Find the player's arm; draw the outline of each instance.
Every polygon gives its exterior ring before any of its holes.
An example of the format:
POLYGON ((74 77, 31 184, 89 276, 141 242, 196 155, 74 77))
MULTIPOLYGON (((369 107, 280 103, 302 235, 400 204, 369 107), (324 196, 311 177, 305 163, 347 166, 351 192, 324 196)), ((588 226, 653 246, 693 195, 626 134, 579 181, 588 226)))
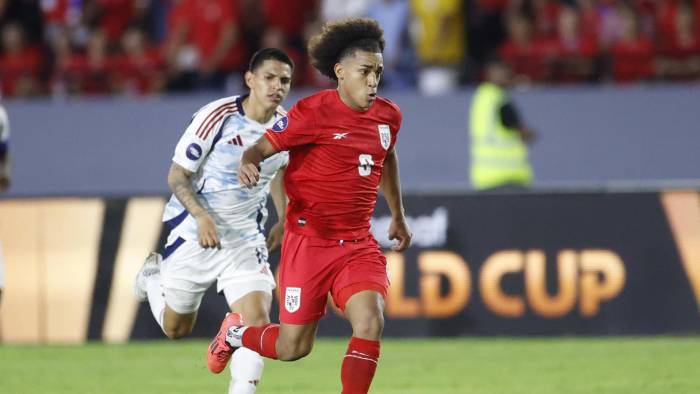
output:
POLYGON ((531 143, 535 141, 537 135, 525 125, 518 111, 513 103, 509 101, 502 105, 500 109, 500 114, 501 120, 504 126, 517 130, 522 140, 527 143, 531 143))
POLYGON ((388 235, 390 241, 395 239, 399 242, 391 248, 396 251, 401 251, 405 249, 410 245, 412 234, 405 219, 399 175, 398 156, 394 147, 388 153, 385 159, 380 183, 380 187, 386 200, 392 215, 392 219, 388 235))
POLYGON ((212 247, 220 248, 220 241, 217 234, 215 222, 200 202, 197 196, 191 181, 192 172, 173 162, 170 168, 167 181, 170 189, 176 197, 189 213, 196 219, 198 232, 198 240, 201 246, 205 248, 212 247))
POLYGON ((277 153, 277 149, 273 146, 265 136, 263 136, 252 146, 247 149, 242 156, 238 173, 238 181, 249 188, 255 186, 259 180, 260 163, 267 158, 277 153))
POLYGON ((270 193, 277 213, 278 221, 271 229, 268 235, 266 242, 268 250, 271 251, 275 250, 281 245, 284 234, 284 225, 286 214, 286 210, 287 198, 285 193, 283 180, 284 176, 285 168, 281 168, 271 182, 271 186, 270 193))

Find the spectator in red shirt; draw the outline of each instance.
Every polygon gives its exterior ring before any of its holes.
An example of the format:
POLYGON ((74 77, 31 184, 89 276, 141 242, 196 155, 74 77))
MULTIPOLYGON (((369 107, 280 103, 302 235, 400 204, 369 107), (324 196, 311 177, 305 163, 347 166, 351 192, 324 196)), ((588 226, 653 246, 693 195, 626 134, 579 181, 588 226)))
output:
POLYGON ((265 23, 266 27, 279 29, 286 38, 288 44, 298 51, 304 51, 304 30, 307 25, 316 19, 318 11, 318 0, 263 0, 264 9, 265 23))
POLYGON ((512 0, 509 6, 512 12, 524 14, 532 18, 533 24, 533 30, 535 38, 550 38, 556 35, 556 28, 558 16, 561 6, 557 0, 512 0))
POLYGON ((208 88, 221 88, 227 74, 243 66, 245 55, 245 47, 240 39, 239 18, 233 1, 227 0, 181 0, 175 4, 168 17, 168 37, 166 47, 166 57, 170 71, 174 77, 171 84, 172 89, 184 89, 201 87, 208 88))
POLYGON ((2 95, 11 96, 27 96, 39 93, 40 86, 39 75, 41 63, 41 54, 38 48, 34 46, 30 46, 25 43, 25 38, 24 31, 21 25, 13 22, 5 25, 1 32, 2 36, 2 51, 0 55, 0 78, 2 95))
POLYGON ((500 56, 513 72, 516 81, 523 82, 545 80, 547 72, 543 59, 544 48, 542 40, 533 40, 533 34, 532 25, 529 19, 520 13, 513 13, 508 17, 507 26, 509 38, 506 42, 502 44, 499 50, 500 56))
POLYGON ((622 27, 620 39, 613 43, 610 49, 610 53, 612 58, 612 70, 614 79, 619 82, 626 82, 643 79, 648 79, 652 77, 653 73, 653 43, 649 38, 640 31, 639 18, 632 8, 625 6, 621 6, 618 10, 622 23, 622 27))
POLYGON ((601 27, 601 17, 598 11, 596 0, 577 0, 576 3, 578 8, 581 28, 581 34, 587 37, 597 39, 600 33, 601 27))
POLYGON ((71 81, 71 84, 78 94, 97 95, 105 95, 113 92, 114 82, 113 76, 114 66, 114 59, 108 55, 107 48, 107 40, 105 35, 102 31, 98 30, 91 33, 89 37, 85 53, 74 53, 67 65, 64 75, 67 80, 71 81))
POLYGON ((676 8, 673 34, 666 42, 662 43, 660 49, 661 55, 658 62, 659 72, 662 77, 673 79, 695 79, 700 78, 700 29, 692 2, 683 2, 676 8))
POLYGON ((83 18, 87 25, 93 28, 102 30, 110 46, 117 46, 124 32, 129 24, 143 7, 140 4, 144 2, 133 0, 93 0, 84 2, 83 13, 83 18))
POLYGON ((152 94, 161 90, 164 85, 164 78, 162 70, 164 65, 159 52, 147 44, 145 33, 137 27, 130 27, 126 31, 121 40, 121 45, 122 53, 117 64, 116 76, 117 80, 117 89, 124 93, 141 95, 152 94))
POLYGON ((579 14, 574 7, 565 7, 559 12, 557 27, 558 36, 550 42, 546 51, 550 66, 551 75, 555 80, 567 82, 588 80, 594 73, 594 59, 598 50, 596 40, 581 33, 579 14))

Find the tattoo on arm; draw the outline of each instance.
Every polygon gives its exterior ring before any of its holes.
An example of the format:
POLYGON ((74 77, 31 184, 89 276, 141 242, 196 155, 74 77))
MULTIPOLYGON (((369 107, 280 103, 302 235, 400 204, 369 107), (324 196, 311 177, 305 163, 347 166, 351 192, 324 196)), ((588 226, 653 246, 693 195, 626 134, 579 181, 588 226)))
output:
POLYGON ((168 176, 168 185, 173 193, 180 202, 192 216, 196 217, 206 212, 206 211, 196 196, 196 192, 193 187, 190 180, 192 173, 185 169, 175 163, 172 163, 168 176))

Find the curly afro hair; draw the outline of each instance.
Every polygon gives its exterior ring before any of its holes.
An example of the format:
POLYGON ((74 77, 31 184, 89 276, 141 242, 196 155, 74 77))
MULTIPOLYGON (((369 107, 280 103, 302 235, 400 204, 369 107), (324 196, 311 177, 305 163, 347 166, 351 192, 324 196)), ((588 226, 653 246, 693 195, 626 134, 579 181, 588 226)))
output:
POLYGON ((311 38, 308 47, 312 65, 319 71, 333 80, 337 80, 334 70, 335 64, 345 57, 354 54, 354 50, 359 50, 377 53, 383 52, 384 46, 383 30, 375 20, 364 18, 354 18, 329 22, 323 25, 321 33, 311 38))

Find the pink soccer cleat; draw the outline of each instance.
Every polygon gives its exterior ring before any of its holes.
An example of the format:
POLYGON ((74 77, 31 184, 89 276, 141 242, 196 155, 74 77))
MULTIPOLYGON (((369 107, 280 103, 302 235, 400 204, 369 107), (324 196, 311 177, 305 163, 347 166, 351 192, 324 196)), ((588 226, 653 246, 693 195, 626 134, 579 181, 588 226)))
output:
POLYGON ((244 325, 241 314, 239 313, 227 313, 216 336, 211 343, 208 350, 207 357, 208 367, 211 372, 217 374, 223 371, 226 367, 233 353, 237 348, 230 345, 226 340, 230 333, 230 328, 240 327, 244 325))

